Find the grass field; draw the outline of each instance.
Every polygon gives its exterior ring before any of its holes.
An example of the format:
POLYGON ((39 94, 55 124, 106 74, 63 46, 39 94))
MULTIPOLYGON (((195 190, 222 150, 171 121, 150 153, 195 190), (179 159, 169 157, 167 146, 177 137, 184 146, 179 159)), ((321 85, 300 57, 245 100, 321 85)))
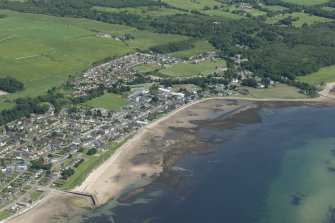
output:
POLYGON ((193 1, 189 0, 162 0, 162 2, 166 3, 173 7, 182 9, 187 10, 199 10, 199 11, 203 10, 205 6, 208 6, 212 8, 215 6, 220 6, 220 3, 214 0, 197 0, 193 1))
POLYGON ((228 19, 239 19, 246 18, 245 16, 237 14, 230 12, 223 11, 222 9, 210 9, 212 10, 208 10, 202 11, 202 13, 212 16, 217 16, 222 17, 228 19))
POLYGON ((284 0, 282 1, 295 4, 302 5, 313 5, 320 4, 328 2, 328 0, 284 0))
MULTIPOLYGON (((5 76, 11 76, 16 78, 25 84, 25 90, 14 94, 9 94, 5 96, 10 99, 14 99, 23 96, 36 96, 44 93, 52 87, 59 86, 66 81, 69 75, 75 75, 90 67, 93 62, 99 61, 107 57, 115 57, 123 55, 132 51, 137 48, 144 50, 158 44, 162 44, 173 41, 179 41, 187 39, 187 37, 176 35, 169 35, 152 33, 147 31, 143 31, 130 27, 104 23, 85 19, 63 18, 42 15, 19 13, 6 10, 0 10, 0 14, 6 14, 8 17, 0 19, 0 77, 5 76), (125 43, 111 39, 101 38, 95 35, 100 32, 110 33, 118 35, 129 34, 133 35, 136 39, 125 43)), ((9 106, 0 102, 0 111, 9 106)), ((3 95, 0 99, 2 102, 4 98, 3 95)))
MULTIPOLYGON (((275 86, 263 89, 258 89, 247 87, 240 87, 240 89, 246 89, 249 91, 249 95, 246 97, 258 98, 275 98, 294 99, 299 99, 308 98, 306 95, 299 93, 299 89, 282 84, 276 84, 275 86)), ((240 95, 242 96, 240 97, 245 97, 245 96, 240 95)))
POLYGON ((275 12, 280 11, 282 11, 288 8, 285 7, 276 5, 270 6, 265 5, 264 7, 263 5, 263 7, 275 12))
POLYGON ((143 73, 153 72, 153 71, 162 69, 164 67, 156 64, 143 64, 145 65, 138 66, 136 69, 138 72, 143 73))
POLYGON ((93 156, 83 155, 85 160, 79 167, 75 169, 75 174, 71 176, 63 183, 62 188, 65 189, 71 189, 81 184, 87 177, 90 173, 92 171, 102 164, 104 162, 120 147, 129 140, 131 136, 129 136, 122 141, 116 144, 110 146, 110 148, 105 152, 97 156, 93 156))
POLYGON ((333 12, 335 12, 335 8, 331 7, 322 7, 322 9, 333 12))
POLYGON ((219 61, 215 62, 208 61, 197 64, 177 64, 169 67, 163 68, 165 69, 160 70, 160 73, 170 76, 175 77, 187 77, 201 75, 207 75, 215 72, 217 67, 226 67, 226 63, 223 59, 219 61))
POLYGON ((272 17, 267 19, 266 22, 270 24, 274 24, 280 20, 281 20, 290 16, 292 16, 292 18, 299 18, 298 20, 293 22, 293 25, 296 27, 300 27, 305 23, 309 24, 309 25, 322 22, 330 22, 334 20, 322 17, 316 16, 315 16, 304 13, 293 13, 291 14, 286 14, 282 16, 278 16, 272 17))
POLYGON ((146 7, 129 8, 125 8, 119 9, 115 8, 103 7, 95 6, 92 8, 99 11, 110 12, 123 12, 137 15, 145 17, 147 16, 151 16, 156 17, 172 15, 177 14, 183 14, 187 12, 171 8, 167 8, 158 6, 146 7))
POLYGON ((86 106, 94 108, 103 108, 112 110, 117 111, 121 110, 121 108, 129 103, 129 102, 127 99, 123 98, 119 95, 110 93, 105 93, 105 94, 101 96, 88 101, 83 105, 86 106))
POLYGON ((5 219, 11 216, 12 214, 13 216, 13 213, 8 211, 3 211, 1 212, 0 213, 0 221, 5 219))
POLYGON ((37 201, 41 196, 44 192, 40 190, 37 190, 33 192, 31 196, 32 201, 37 201))
POLYGON ((211 52, 209 51, 213 51, 216 49, 207 41, 200 41, 193 43, 195 47, 196 48, 189 49, 187 50, 170 53, 168 54, 171 56, 177 57, 180 58, 188 58, 192 56, 198 55, 202 53, 211 52))
POLYGON ((237 10, 241 10, 252 15, 252 16, 256 16, 265 15, 266 13, 266 12, 253 8, 246 8, 242 9, 239 7, 234 5, 232 6, 226 6, 226 8, 227 8, 231 11, 237 10))
POLYGON ((322 68, 317 72, 310 74, 310 75, 298 77, 298 80, 305 82, 310 83, 335 82, 335 65, 331 66, 322 68))

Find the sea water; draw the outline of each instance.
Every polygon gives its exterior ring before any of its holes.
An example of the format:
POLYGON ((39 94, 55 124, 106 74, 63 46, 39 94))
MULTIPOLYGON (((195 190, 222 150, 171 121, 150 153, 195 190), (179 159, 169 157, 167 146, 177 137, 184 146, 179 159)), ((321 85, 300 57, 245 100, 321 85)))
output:
POLYGON ((264 109, 260 111, 262 122, 239 126, 232 129, 219 128, 199 128, 201 140, 205 141, 212 137, 218 137, 225 140, 210 143, 205 153, 196 155, 188 155, 180 159, 173 169, 183 177, 177 187, 170 188, 164 186, 152 188, 132 203, 115 207, 115 201, 85 214, 83 222, 91 223, 96 222, 114 222, 119 223, 146 222, 169 223, 296 223, 326 223, 330 208, 335 206, 335 108, 323 107, 291 107, 289 108, 264 109))

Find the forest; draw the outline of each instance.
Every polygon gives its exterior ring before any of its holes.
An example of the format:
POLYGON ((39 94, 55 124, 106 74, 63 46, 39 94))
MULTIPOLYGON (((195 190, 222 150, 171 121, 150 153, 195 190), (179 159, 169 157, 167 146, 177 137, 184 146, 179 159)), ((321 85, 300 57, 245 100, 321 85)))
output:
POLYGON ((23 90, 24 86, 22 82, 20 82, 17 80, 11 77, 6 77, 4 78, 0 78, 0 90, 10 93, 14 93, 18 91, 23 90))

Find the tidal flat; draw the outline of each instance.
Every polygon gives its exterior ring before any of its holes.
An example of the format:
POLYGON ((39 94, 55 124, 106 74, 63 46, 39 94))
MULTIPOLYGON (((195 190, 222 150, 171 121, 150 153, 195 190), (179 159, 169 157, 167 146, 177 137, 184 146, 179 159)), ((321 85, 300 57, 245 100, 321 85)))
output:
MULTIPOLYGON (((335 108, 332 103, 318 102, 278 102, 264 101, 260 102, 240 100, 208 100, 188 107, 146 129, 144 134, 129 146, 133 146, 132 152, 123 157, 122 164, 124 168, 117 176, 105 174, 106 183, 95 184, 102 186, 104 191, 113 191, 113 185, 122 180, 122 173, 132 170, 135 177, 120 193, 105 204, 97 208, 84 208, 73 218, 67 218, 66 222, 156 222, 160 223, 171 222, 215 222, 238 223, 309 223, 321 222, 330 223, 334 212, 335 200, 331 195, 335 193, 335 134, 333 130, 335 119, 335 108)), ((64 219, 58 218, 59 222, 64 222, 64 219)))

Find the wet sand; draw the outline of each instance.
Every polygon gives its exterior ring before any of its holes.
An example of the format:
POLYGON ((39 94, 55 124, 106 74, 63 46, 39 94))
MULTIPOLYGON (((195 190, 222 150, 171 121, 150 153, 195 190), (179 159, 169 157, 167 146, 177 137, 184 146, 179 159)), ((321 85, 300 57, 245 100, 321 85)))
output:
MULTIPOLYGON (((178 176, 171 172, 171 168, 180 157, 186 154, 204 152, 206 149, 206 143, 199 140, 196 131, 197 126, 232 128, 241 124, 260 122, 259 110, 264 107, 278 107, 308 105, 317 106, 334 104, 334 100, 327 100, 326 98, 310 100, 282 100, 265 99, 257 100, 253 99, 249 100, 235 99, 237 98, 225 99, 222 98, 218 99, 207 99, 189 104, 175 111, 156 121, 143 129, 124 145, 115 152, 109 159, 90 174, 83 184, 73 190, 93 193, 97 196, 99 204, 101 205, 112 199, 117 199, 121 202, 128 202, 141 193, 155 181, 155 183, 162 183, 172 187, 178 183, 178 176), (211 118, 214 120, 207 120, 211 118)), ((22 222, 56 222, 59 216, 63 219, 72 219, 83 210, 69 203, 70 198, 74 195, 64 195, 52 195, 47 197, 37 207, 26 213, 10 221, 11 223, 22 222)), ((222 140, 220 139, 210 139, 213 140, 222 140)))

